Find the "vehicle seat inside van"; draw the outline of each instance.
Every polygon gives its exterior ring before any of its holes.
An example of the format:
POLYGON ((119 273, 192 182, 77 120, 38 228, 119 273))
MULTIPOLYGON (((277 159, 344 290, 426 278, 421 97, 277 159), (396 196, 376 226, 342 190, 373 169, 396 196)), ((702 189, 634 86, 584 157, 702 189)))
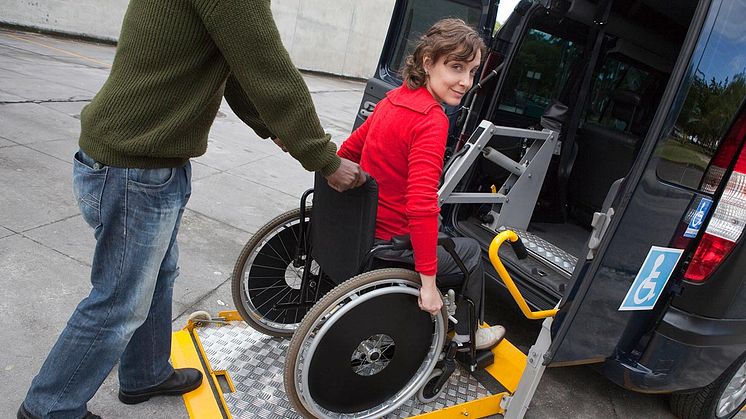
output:
POLYGON ((612 96, 612 101, 609 105, 610 111, 603 114, 600 123, 588 122, 577 133, 576 142, 578 146, 578 153, 569 179, 568 202, 571 212, 582 224, 589 225, 594 212, 601 210, 605 198, 613 182, 620 178, 625 177, 634 162, 645 128, 639 125, 641 96, 629 90, 617 90, 612 96))

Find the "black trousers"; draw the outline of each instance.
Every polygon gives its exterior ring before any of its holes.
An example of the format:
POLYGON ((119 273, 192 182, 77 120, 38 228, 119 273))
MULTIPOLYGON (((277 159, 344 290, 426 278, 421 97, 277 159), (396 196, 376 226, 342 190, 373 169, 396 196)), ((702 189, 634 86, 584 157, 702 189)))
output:
MULTIPOLYGON (((475 313, 481 321, 483 317, 484 273, 481 256, 481 247, 477 241, 471 238, 458 237, 453 238, 456 253, 461 259, 469 272, 469 280, 462 294, 475 304, 475 313)), ((454 289, 458 295, 461 291, 465 279, 455 261, 445 249, 439 246, 437 250, 438 265, 436 279, 437 286, 442 290, 454 289)), ((469 334, 468 304, 464 301, 460 301, 456 310, 455 317, 458 322, 455 329, 457 334, 469 334)), ((402 251, 382 251, 378 256, 384 259, 413 264, 414 260, 413 251, 408 250, 402 251)), ((476 328, 476 323, 470 326, 476 328)))

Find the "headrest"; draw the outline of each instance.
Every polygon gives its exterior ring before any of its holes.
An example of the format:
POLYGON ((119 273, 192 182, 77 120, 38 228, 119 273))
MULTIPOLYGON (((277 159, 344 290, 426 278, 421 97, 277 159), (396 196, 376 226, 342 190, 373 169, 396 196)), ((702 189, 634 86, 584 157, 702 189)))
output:
POLYGON ((641 101, 640 95, 632 91, 628 90, 618 90, 613 93, 613 99, 616 104, 624 104, 631 105, 636 107, 640 105, 641 101))
POLYGON ((612 117, 618 120, 625 122, 626 126, 626 130, 628 130, 633 122, 633 119, 638 108, 641 102, 641 98, 637 93, 627 90, 617 90, 613 95, 612 117))

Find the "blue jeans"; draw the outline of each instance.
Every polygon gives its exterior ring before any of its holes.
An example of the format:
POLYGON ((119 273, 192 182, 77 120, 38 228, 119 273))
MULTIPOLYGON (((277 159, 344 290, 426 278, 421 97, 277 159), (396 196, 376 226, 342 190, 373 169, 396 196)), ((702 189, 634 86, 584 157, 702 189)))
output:
POLYGON ((96 240, 91 272, 92 291, 78 305, 31 385, 23 405, 31 414, 44 418, 82 418, 86 412, 86 404, 94 395, 115 364, 119 361, 119 381, 121 390, 136 391, 160 384, 172 374, 173 369, 169 362, 171 339, 172 297, 174 280, 178 275, 178 248, 176 238, 182 215, 191 191, 191 164, 176 168, 142 169, 109 167, 96 162, 80 150, 74 157, 73 179, 74 193, 84 219, 93 229, 96 240))

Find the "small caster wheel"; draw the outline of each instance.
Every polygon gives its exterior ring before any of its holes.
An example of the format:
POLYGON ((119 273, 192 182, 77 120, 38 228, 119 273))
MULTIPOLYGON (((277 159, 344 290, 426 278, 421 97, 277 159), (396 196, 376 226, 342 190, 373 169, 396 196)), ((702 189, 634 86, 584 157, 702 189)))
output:
POLYGON ((417 398, 419 402, 424 403, 429 403, 438 398, 443 392, 446 386, 445 382, 442 387, 438 389, 434 388, 438 380, 443 373, 441 369, 435 368, 425 384, 418 390, 417 394, 417 398))
POLYGON ((212 321, 212 317, 208 312, 203 310, 199 310, 194 312, 189 315, 188 319, 194 323, 197 323, 208 322, 212 321))

